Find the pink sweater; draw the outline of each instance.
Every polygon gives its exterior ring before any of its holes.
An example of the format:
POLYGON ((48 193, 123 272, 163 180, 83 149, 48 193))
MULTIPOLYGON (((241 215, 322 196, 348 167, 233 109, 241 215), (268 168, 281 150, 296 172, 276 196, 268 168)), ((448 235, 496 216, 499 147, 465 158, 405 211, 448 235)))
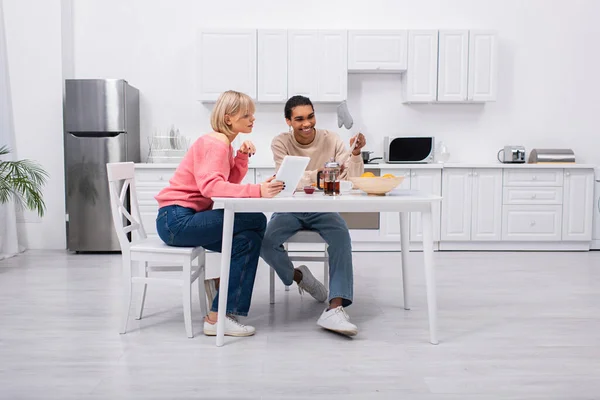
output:
POLYGON ((261 197, 259 184, 240 184, 248 170, 248 155, 238 151, 234 159, 233 154, 233 147, 209 135, 204 135, 195 141, 182 160, 169 182, 169 186, 162 190, 155 197, 160 207, 176 205, 193 209, 197 211, 211 210, 213 204, 212 197, 261 197))

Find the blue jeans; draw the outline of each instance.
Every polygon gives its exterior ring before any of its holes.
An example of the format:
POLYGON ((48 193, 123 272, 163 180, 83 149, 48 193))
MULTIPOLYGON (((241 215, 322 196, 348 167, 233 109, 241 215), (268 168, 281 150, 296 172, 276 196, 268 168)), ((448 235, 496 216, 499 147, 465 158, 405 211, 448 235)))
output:
POLYGON ((267 227, 261 250, 261 256, 276 272, 284 284, 288 286, 293 284, 294 268, 283 245, 292 235, 301 230, 309 230, 318 232, 328 245, 330 273, 329 301, 334 298, 342 298, 342 303, 344 307, 352 305, 353 295, 353 273, 351 239, 346 223, 338 213, 274 213, 267 227))
MULTIPOLYGON (((266 216, 261 213, 236 213, 234 221, 230 274, 228 289, 227 314, 247 316, 250 306, 260 250, 266 227, 266 216)), ((168 245, 185 247, 200 246, 210 251, 221 252, 224 214, 223 210, 209 210, 198 212, 192 209, 174 205, 159 208, 156 224, 159 237, 168 245)), ((211 311, 216 312, 218 308, 218 293, 212 304, 211 311)))

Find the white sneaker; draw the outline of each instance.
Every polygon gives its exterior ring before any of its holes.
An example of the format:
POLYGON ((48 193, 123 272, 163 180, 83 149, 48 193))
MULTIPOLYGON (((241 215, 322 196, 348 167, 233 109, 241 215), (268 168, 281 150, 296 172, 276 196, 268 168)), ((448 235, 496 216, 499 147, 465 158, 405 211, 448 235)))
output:
POLYGON ((337 308, 329 310, 325 310, 317 321, 317 325, 318 325, 325 329, 349 336, 353 336, 357 334, 358 330, 357 326, 349 322, 349 317, 342 306, 337 307, 337 308))
MULTIPOLYGON (((253 326, 247 325, 242 324, 233 318, 227 315, 225 323, 225 336, 231 336, 238 337, 251 336, 255 334, 256 330, 253 326)), ((203 330, 205 335, 210 336, 217 336, 217 323, 212 324, 205 320, 203 330)))
POLYGON ((302 265, 297 268, 302 274, 302 281, 298 285, 299 294, 303 294, 304 291, 308 292, 313 298, 320 302, 325 302, 327 299, 327 290, 323 284, 316 279, 310 271, 307 266, 302 265))

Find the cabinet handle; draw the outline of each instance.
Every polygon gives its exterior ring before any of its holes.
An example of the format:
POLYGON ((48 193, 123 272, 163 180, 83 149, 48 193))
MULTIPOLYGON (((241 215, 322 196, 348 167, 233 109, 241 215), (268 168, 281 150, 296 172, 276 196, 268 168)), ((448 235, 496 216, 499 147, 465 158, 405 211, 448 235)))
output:
POLYGON ((570 172, 566 172, 565 174, 566 176, 570 176, 570 172))
POLYGON ((416 172, 412 172, 411 175, 412 177, 416 176, 416 172))
POLYGON ((532 180, 536 181, 537 180, 537 176, 533 176, 532 179, 532 180))
POLYGON ((474 172, 473 174, 474 176, 478 176, 478 172, 474 172))
POLYGON ((165 180, 164 179, 163 176, 160 176, 159 179, 161 181, 165 180))
POLYGON ((535 194, 534 194, 530 197, 533 199, 534 199, 538 196, 535 194))
POLYGON ((532 227, 536 225, 536 221, 534 220, 533 219, 530 223, 530 227, 531 225, 532 227))

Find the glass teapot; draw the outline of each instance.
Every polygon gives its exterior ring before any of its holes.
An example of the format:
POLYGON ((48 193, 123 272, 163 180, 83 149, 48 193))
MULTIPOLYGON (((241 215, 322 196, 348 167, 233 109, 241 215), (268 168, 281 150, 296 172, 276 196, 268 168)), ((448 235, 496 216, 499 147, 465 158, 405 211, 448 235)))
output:
POLYGON ((340 183, 341 167, 339 163, 332 158, 329 162, 325 163, 323 170, 317 173, 317 188, 323 190, 325 195, 335 196, 340 194, 340 183), (322 177, 323 183, 323 188, 320 185, 322 177))

